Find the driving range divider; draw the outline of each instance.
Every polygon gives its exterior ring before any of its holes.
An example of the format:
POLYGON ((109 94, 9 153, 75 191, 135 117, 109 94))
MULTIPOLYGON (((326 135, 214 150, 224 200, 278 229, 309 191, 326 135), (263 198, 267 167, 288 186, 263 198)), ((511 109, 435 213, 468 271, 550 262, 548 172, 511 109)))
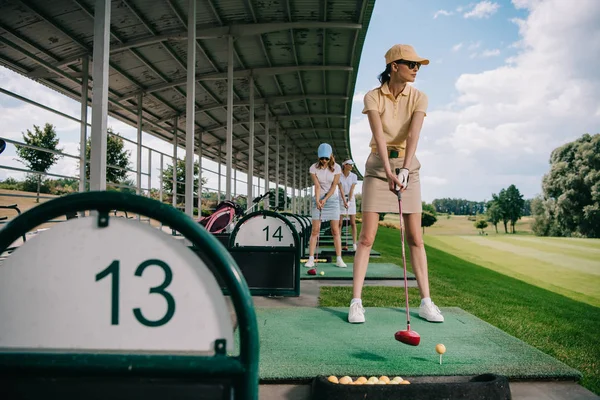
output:
MULTIPOLYGON (((4 252, 21 236, 49 220, 75 212, 90 211, 90 216, 70 219, 24 243, 6 258, 0 268, 0 399, 58 398, 63 399, 119 399, 143 398, 147 400, 180 399, 258 399, 259 369, 259 341, 255 310, 248 286, 235 260, 218 240, 187 215, 170 206, 146 197, 113 191, 70 194, 41 204, 17 216, 0 231, 0 252, 4 252), (110 210, 129 211, 156 220, 177 230, 200 251, 194 252, 185 243, 141 221, 110 216, 110 210), (237 323, 235 331, 226 299, 211 270, 216 271, 231 297, 237 323)), ((236 232, 233 239, 241 242, 242 236, 236 232)))
MULTIPOLYGON (((227 250, 236 262, 248 285, 251 295, 256 296, 281 296, 298 297, 300 293, 300 271, 301 243, 305 228, 300 219, 291 219, 291 215, 285 216, 277 212, 266 210, 259 210, 247 214, 238 221, 228 238, 227 250)), ((229 294, 228 290, 216 272, 215 274, 224 294, 229 294)))

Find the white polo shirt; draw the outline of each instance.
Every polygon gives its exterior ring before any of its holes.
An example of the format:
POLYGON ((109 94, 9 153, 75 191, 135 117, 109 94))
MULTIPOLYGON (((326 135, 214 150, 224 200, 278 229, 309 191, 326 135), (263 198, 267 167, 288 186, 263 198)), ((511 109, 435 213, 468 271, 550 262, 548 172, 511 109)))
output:
POLYGON ((352 185, 358 183, 357 175, 351 172, 350 172, 348 176, 346 177, 343 172, 342 174, 341 172, 339 183, 340 182, 345 195, 348 196, 350 192, 352 185))
MULTIPOLYGON (((334 180, 336 174, 341 174, 341 166, 335 162, 333 173, 329 168, 321 169, 317 169, 316 163, 310 166, 309 171, 311 174, 315 174, 320 185, 321 197, 325 195, 329 190, 334 180)), ((334 198, 338 196, 338 190, 335 190, 331 197, 334 198)))

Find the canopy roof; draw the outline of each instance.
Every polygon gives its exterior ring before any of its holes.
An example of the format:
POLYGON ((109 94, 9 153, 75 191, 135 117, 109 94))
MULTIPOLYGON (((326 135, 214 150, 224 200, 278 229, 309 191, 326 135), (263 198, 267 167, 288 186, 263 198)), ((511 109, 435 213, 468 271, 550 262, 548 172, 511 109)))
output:
MULTIPOLYGON (((245 171, 248 165, 249 133, 249 78, 255 82, 255 175, 263 176, 265 107, 270 111, 269 165, 274 179, 276 156, 275 125, 280 127, 280 161, 284 160, 286 137, 290 140, 290 153, 296 153, 296 164, 316 161, 318 145, 323 142, 331 143, 337 163, 352 157, 349 142, 350 112, 361 52, 375 0, 197 0, 196 133, 202 133, 202 156, 217 161, 219 145, 222 149, 220 163, 226 160, 228 35, 234 35, 233 167, 245 171)), ((109 115, 133 126, 137 127, 138 97, 142 93, 143 130, 149 134, 173 142, 175 115, 180 146, 185 147, 186 73, 188 0, 113 0, 111 6, 111 33, 109 85, 109 115)), ((76 100, 80 100, 82 84, 82 57, 93 56, 94 0, 0 0, 0 64, 20 73, 76 100)), ((90 62, 90 86, 93 87, 90 62)), ((91 106, 91 90, 88 99, 91 106)))

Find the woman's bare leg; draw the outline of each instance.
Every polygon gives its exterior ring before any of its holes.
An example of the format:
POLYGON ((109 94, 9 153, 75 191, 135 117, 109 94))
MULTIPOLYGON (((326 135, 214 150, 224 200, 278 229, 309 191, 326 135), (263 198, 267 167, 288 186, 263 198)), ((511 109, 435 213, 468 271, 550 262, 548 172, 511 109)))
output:
POLYGON ((358 244, 354 259, 353 272, 353 298, 361 298, 363 285, 367 270, 371 250, 378 230, 379 214, 374 212, 363 212, 362 227, 358 244))
POLYGON ((311 234, 309 242, 309 256, 312 257, 314 256, 315 249, 318 235, 320 230, 321 222, 320 220, 312 220, 312 227, 311 234))

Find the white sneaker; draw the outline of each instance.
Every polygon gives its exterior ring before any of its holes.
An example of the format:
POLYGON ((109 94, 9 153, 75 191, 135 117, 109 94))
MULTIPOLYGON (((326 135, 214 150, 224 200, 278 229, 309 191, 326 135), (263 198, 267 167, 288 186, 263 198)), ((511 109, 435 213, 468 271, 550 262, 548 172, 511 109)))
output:
POLYGON ((443 322, 444 318, 441 313, 438 307, 432 302, 427 305, 421 305, 419 309, 419 316, 425 319, 430 322, 443 322))
POLYGON ((343 268, 347 268, 347 264, 343 261, 344 260, 340 258, 339 260, 338 258, 335 265, 338 267, 343 268))
POLYGON ((351 323, 363 323, 365 322, 365 318, 364 313, 365 311, 361 304, 357 302, 356 302, 350 305, 350 307, 348 317, 348 322, 351 323))
POLYGON ((304 265, 304 267, 309 268, 313 268, 314 266, 314 260, 308 260, 304 265))

